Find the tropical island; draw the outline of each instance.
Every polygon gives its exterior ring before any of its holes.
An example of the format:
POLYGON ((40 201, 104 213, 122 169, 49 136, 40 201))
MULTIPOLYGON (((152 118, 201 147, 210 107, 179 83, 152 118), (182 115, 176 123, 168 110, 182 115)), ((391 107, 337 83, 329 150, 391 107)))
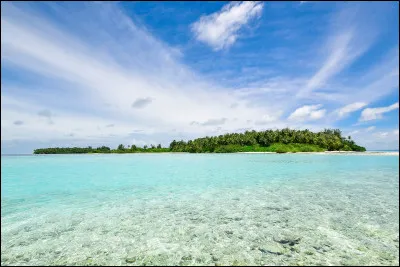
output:
POLYGON ((135 145, 125 147, 122 143, 115 149, 105 146, 93 148, 91 146, 82 148, 78 147, 60 147, 35 149, 33 154, 77 154, 100 153, 151 153, 174 152, 203 153, 224 153, 247 152, 271 152, 282 153, 338 151, 354 151, 363 152, 367 150, 363 147, 358 145, 352 140, 350 136, 344 137, 339 129, 326 129, 320 132, 314 132, 307 130, 293 130, 286 128, 280 130, 252 131, 247 131, 243 133, 232 133, 216 136, 199 138, 187 141, 180 140, 180 141, 173 140, 168 147, 162 147, 161 144, 139 147, 135 145))

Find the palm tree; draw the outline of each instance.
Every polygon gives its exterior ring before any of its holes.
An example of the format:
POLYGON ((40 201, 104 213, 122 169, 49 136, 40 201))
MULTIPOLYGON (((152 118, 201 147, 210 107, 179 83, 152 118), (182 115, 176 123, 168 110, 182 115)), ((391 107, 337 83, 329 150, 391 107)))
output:
POLYGON ((117 149, 120 150, 124 150, 125 149, 123 144, 120 144, 117 149))

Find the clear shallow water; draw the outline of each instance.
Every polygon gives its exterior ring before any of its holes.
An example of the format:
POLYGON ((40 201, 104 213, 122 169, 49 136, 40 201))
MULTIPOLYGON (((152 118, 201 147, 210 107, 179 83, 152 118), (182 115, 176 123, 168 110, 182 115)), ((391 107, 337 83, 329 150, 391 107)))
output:
POLYGON ((106 265, 355 265, 399 265, 399 156, 380 156, 288 154, 127 154, 113 155, 1 156, 1 265, 106 265))

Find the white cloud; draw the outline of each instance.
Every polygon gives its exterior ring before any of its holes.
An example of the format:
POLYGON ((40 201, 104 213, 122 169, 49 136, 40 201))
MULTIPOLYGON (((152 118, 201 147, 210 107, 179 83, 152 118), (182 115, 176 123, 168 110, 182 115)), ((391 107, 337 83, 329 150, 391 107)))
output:
POLYGON ((247 23, 252 19, 260 15, 263 7, 263 2, 247 1, 237 3, 233 2, 224 6, 221 11, 205 16, 203 16, 196 22, 191 25, 192 30, 198 40, 208 44, 215 50, 220 50, 230 46, 238 39, 238 31, 247 23))
POLYGON ((368 104, 366 103, 360 102, 356 102, 345 106, 341 108, 336 111, 339 117, 343 117, 348 114, 352 112, 356 111, 366 106, 368 104))
POLYGON ((398 90, 399 82, 399 47, 396 46, 391 49, 365 73, 361 75, 358 73, 355 74, 354 81, 361 81, 354 84, 350 87, 339 85, 336 87, 341 87, 345 91, 352 92, 347 94, 347 101, 357 101, 362 98, 366 102, 371 103, 391 94, 393 91, 398 90))
POLYGON ((150 142, 143 140, 134 138, 130 140, 130 144, 133 144, 137 146, 142 147, 145 145, 155 144, 158 143, 153 141, 152 143, 150 140, 150 142))
MULTIPOLYGON (((68 135, 68 138, 100 138, 107 139, 107 134, 114 134, 122 138, 137 129, 141 129, 146 133, 152 133, 156 129, 161 134, 175 128, 188 135, 200 136, 210 132, 210 127, 191 127, 190 122, 194 121, 215 124, 221 122, 216 120, 223 118, 223 129, 229 131, 242 127, 249 118, 255 118, 263 114, 277 119, 281 111, 265 106, 249 106, 243 98, 232 94, 232 90, 218 86, 193 72, 174 57, 173 49, 157 40, 144 29, 138 27, 114 3, 96 3, 87 8, 79 8, 81 4, 63 6, 62 12, 50 19, 46 14, 34 14, 28 7, 22 11, 11 3, 2 3, 1 30, 2 68, 10 66, 36 75, 36 83, 20 84, 17 89, 6 83, 2 85, 2 126, 2 140, 27 139, 61 139, 68 135), (231 106, 233 102, 238 104, 233 114, 231 106), (13 121, 25 121, 16 128, 13 121), (56 23, 55 18, 63 18, 63 24, 56 23), (70 136, 72 129, 81 129, 70 136), (113 123, 115 127, 101 127, 113 123), (8 104, 7 109, 3 106, 3 102, 8 104), (34 86, 41 90, 31 90, 34 86), (48 124, 35 124, 36 121, 48 124), (131 51, 142 51, 137 54, 131 51)), ((262 5, 252 3, 253 9, 257 10, 262 5)), ((269 121, 279 126, 283 123, 269 121)))
POLYGON ((365 134, 373 131, 377 127, 373 126, 371 126, 367 128, 359 129, 351 131, 346 134, 345 135, 345 136, 349 135, 351 136, 356 135, 360 135, 364 134, 365 136, 365 134))
POLYGON ((361 132, 359 130, 355 130, 350 132, 347 134, 351 136, 353 135, 355 135, 361 132))
POLYGON ((383 114, 399 108, 399 103, 397 102, 387 107, 375 108, 367 108, 362 111, 361 116, 359 120, 361 122, 374 120, 379 119, 381 119, 383 114))
POLYGON ((313 92, 324 87, 331 79, 339 74, 348 67, 368 50, 375 41, 379 31, 373 27, 374 19, 367 20, 363 17, 368 16, 367 9, 363 10, 362 6, 353 5, 353 6, 341 9, 338 13, 333 16, 329 26, 330 34, 326 39, 322 48, 322 56, 324 59, 320 67, 316 72, 308 81, 304 87, 297 93, 297 97, 304 98, 311 98, 313 92))
POLYGON ((319 109, 323 106, 320 104, 316 105, 306 105, 295 110, 288 118, 288 120, 297 121, 315 120, 320 119, 325 116, 326 110, 324 109, 319 109))
POLYGON ((367 150, 394 150, 398 149, 399 145, 399 140, 398 129, 382 128, 381 127, 380 131, 374 132, 376 131, 354 130, 349 130, 343 129, 343 136, 348 136, 349 134, 352 138, 358 144, 367 148, 367 150), (397 135, 396 133, 397 130, 397 135))
MULTIPOLYGON (((325 57, 319 62, 320 54, 312 47, 306 54, 312 57, 300 58, 318 69, 310 74, 307 69, 279 74, 277 70, 269 71, 254 64, 242 76, 232 70, 233 75, 240 79, 240 85, 233 81, 231 87, 220 85, 221 80, 195 72, 181 61, 182 54, 174 47, 168 46, 137 25, 114 3, 100 3, 64 5, 60 2, 41 4, 59 8, 57 15, 42 13, 37 9, 21 3, 22 11, 11 2, 2 2, 1 27, 2 69, 12 67, 16 72, 25 71, 28 75, 24 75, 17 88, 6 79, 2 79, 2 137, 2 141, 29 140, 55 140, 56 145, 66 140, 79 140, 84 144, 96 140, 99 144, 113 142, 127 144, 133 139, 139 143, 196 137, 217 133, 230 132, 245 127, 258 130, 274 127, 308 128, 316 130, 332 127, 339 113, 328 112, 319 105, 304 106, 306 102, 293 96, 306 87, 305 95, 314 100, 307 103, 323 103, 325 107, 340 110, 342 117, 352 112, 363 103, 372 103, 377 99, 390 93, 398 82, 398 47, 372 67, 357 74, 358 79, 348 76, 348 80, 332 82, 332 78, 337 76, 369 47, 370 40, 355 53, 354 48, 365 40, 363 31, 356 31, 357 27, 343 27, 352 23, 341 23, 339 30, 329 28, 322 46, 325 57), (281 115, 294 111, 286 121, 281 115), (23 84, 25 77, 35 77, 28 83, 23 84), (336 105, 326 105, 330 101, 336 105)), ((228 48, 238 38, 241 28, 253 18, 261 14, 263 3, 244 2, 226 5, 222 11, 202 18, 197 23, 204 22, 202 36, 212 36, 203 40, 216 49, 228 48)), ((250 58, 247 50, 241 58, 253 59, 260 56, 255 51, 250 58)), ((290 58, 294 58, 289 49, 281 53, 290 58)))
MULTIPOLYGON (((348 75, 341 79, 336 79, 330 82, 324 87, 323 92, 315 91, 307 97, 316 101, 327 101, 339 103, 346 105, 350 105, 356 103, 372 103, 383 98, 393 93, 393 91, 398 90, 399 72, 399 49, 397 45, 384 54, 381 58, 365 70, 348 75)), ((335 120, 341 119, 337 109, 330 115, 332 115, 330 119, 335 120)))
POLYGON ((54 122, 53 124, 48 123, 47 117, 43 118, 42 112, 43 106, 31 104, 25 100, 20 100, 1 94, 1 101, 2 110, 1 115, 1 121, 2 133, 1 140, 5 141, 16 140, 34 140, 41 141, 63 139, 89 138, 96 139, 103 138, 105 139, 111 135, 118 137, 122 137, 132 132, 136 129, 144 129, 150 133, 155 130, 150 127, 137 123, 133 126, 123 121, 116 123, 116 119, 111 120, 89 115, 81 114, 72 114, 68 112, 57 110, 51 117, 54 122), (26 123, 17 126, 12 124, 15 121, 22 121, 26 123), (114 127, 103 127, 103 125, 110 125, 114 123, 114 127))
POLYGON ((375 133, 374 135, 379 138, 386 138, 389 134, 389 132, 377 132, 379 133, 375 133))
POLYGON ((350 31, 339 34, 335 39, 333 45, 332 50, 322 67, 318 71, 308 82, 305 89, 300 93, 308 93, 323 86, 328 79, 333 76, 340 71, 348 64, 351 59, 349 51, 348 52, 350 43, 353 38, 354 33, 350 31))
POLYGON ((365 131, 367 132, 370 132, 376 129, 376 127, 375 126, 371 126, 367 128, 366 129, 365 131))

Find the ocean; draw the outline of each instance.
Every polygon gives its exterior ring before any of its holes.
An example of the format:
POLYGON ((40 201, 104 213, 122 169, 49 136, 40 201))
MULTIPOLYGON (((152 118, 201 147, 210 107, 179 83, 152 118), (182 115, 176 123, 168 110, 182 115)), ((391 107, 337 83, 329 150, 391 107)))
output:
POLYGON ((399 156, 372 155, 282 154, 117 154, 1 156, 1 265, 235 265, 399 265, 399 156))

